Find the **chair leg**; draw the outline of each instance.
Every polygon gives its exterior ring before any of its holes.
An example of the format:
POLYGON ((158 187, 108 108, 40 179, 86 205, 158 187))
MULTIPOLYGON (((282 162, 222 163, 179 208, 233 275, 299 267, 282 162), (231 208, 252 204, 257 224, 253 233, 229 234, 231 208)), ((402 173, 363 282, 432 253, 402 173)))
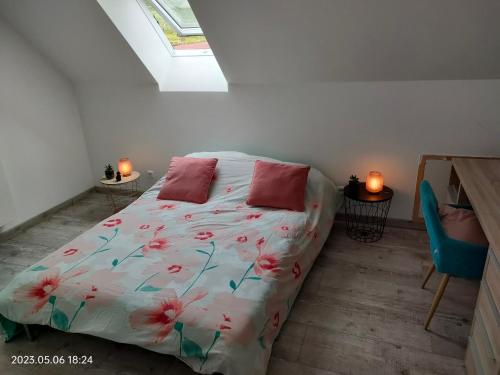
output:
POLYGON ((435 270, 435 266, 433 263, 432 265, 429 269, 421 286, 422 289, 424 289, 426 284, 435 270))
POLYGON ((441 280, 441 281, 433 299, 431 307, 427 316, 426 321, 424 326, 425 330, 427 330, 431 320, 437 308, 448 283, 450 276, 446 273, 441 280))

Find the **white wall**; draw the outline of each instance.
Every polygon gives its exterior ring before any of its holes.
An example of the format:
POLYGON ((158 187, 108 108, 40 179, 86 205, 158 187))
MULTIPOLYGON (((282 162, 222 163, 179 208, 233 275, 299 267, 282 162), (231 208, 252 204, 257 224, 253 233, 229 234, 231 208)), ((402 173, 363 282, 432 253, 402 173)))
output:
POLYGON ((0 179, 2 193, 0 206, 4 211, 2 216, 9 221, 5 229, 25 221, 48 209, 84 191, 93 185, 89 161, 74 89, 69 80, 54 69, 51 63, 40 55, 8 26, 0 18, 0 158, 4 171, 3 175, 0 179))
MULTIPOLYGON (((357 173, 363 180, 370 169, 382 170, 386 183, 396 191, 390 216, 409 219, 413 198, 418 156, 423 153, 478 154, 500 154, 500 80, 472 81, 456 81, 371 82, 274 85, 231 85, 228 93, 161 93, 152 85, 79 85, 78 92, 95 182, 101 175, 105 162, 115 162, 119 156, 129 156, 138 170, 155 169, 157 179, 166 171, 170 156, 205 150, 235 150, 313 164, 339 184, 345 183, 351 173, 357 173)), ((143 178, 144 187, 153 181, 143 178)))

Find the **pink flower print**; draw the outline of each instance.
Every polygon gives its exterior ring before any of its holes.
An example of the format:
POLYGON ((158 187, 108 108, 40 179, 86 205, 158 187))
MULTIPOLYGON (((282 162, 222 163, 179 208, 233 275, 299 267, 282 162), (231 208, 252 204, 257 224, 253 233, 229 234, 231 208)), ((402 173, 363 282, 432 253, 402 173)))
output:
POLYGON ((179 273, 182 269, 183 267, 180 265, 175 264, 167 267, 167 271, 172 274, 173 273, 179 273))
POLYGON ((146 267, 142 273, 146 279, 154 275, 147 283, 155 287, 163 288, 171 282, 179 283, 183 283, 191 279, 198 270, 202 260, 199 256, 188 254, 180 250, 170 253, 168 259, 173 259, 176 263, 164 262, 156 262, 146 267))
POLYGON ((294 279, 298 279, 301 275, 301 268, 298 262, 295 262, 293 267, 292 269, 292 273, 294 277, 294 279))
POLYGON ((262 215, 262 213, 250 213, 252 214, 248 214, 246 217, 247 220, 252 220, 259 219, 262 215))
POLYGON ((257 258, 254 265, 254 271, 256 275, 261 276, 264 272, 268 272, 277 273, 280 271, 278 258, 273 254, 260 254, 257 258))
POLYGON ((316 240, 319 236, 319 230, 315 227, 312 228, 306 231, 306 235, 314 240, 316 240))
POLYGON ((265 243, 265 239, 262 237, 258 239, 256 243, 256 248, 260 251, 261 251, 263 246, 265 243))
POLYGON ((197 235, 193 238, 200 240, 207 240, 213 237, 215 235, 210 231, 201 231, 197 233, 197 235))
POLYGON ((226 193, 229 193, 233 191, 233 190, 232 186, 227 186, 226 189, 226 193))
POLYGON ((217 209, 216 209, 211 212, 214 214, 220 214, 222 211, 223 210, 217 209))
POLYGON ((202 314, 192 304, 204 298, 208 294, 204 291, 195 291, 193 288, 192 292, 182 297, 178 297, 173 289, 164 291, 165 297, 156 302, 152 307, 145 308, 134 311, 129 317, 129 321, 132 328, 139 330, 146 330, 151 332, 155 336, 154 343, 161 343, 170 333, 173 329, 176 322, 181 320, 186 324, 195 324, 198 319, 202 314))
POLYGON ((272 323, 274 328, 278 328, 280 321, 280 315, 279 311, 274 314, 272 323))
POLYGON ((118 218, 113 218, 115 219, 109 219, 104 223, 102 225, 109 228, 114 227, 121 224, 122 222, 122 220, 118 218))
POLYGON ((139 229, 143 230, 151 228, 150 227, 150 225, 148 224, 143 224, 139 226, 139 229))
POLYGON ((98 288, 96 286, 92 285, 90 289, 90 292, 84 296, 84 299, 87 300, 95 299, 98 288))
POLYGON ((236 210, 240 210, 246 207, 244 206, 246 205, 240 204, 236 205, 235 208, 236 210))
POLYGON ((238 241, 236 242, 242 243, 242 244, 247 242, 248 240, 247 236, 243 235, 239 236, 238 236, 236 240, 238 241))
POLYGON ((210 304, 206 306, 206 309, 202 316, 203 321, 199 323, 204 326, 209 327, 215 330, 219 330, 225 341, 229 344, 236 343, 244 345, 256 340, 256 332, 250 313, 256 309, 256 302, 252 300, 238 297, 230 293, 217 293, 210 304))
POLYGON ((79 250, 75 248, 71 248, 69 249, 68 249, 63 252, 64 256, 71 256, 77 253, 78 251, 79 250))
POLYGON ((186 214, 184 217, 185 220, 187 221, 191 221, 193 217, 193 215, 191 214, 186 214))
POLYGON ((163 210, 173 210, 177 207, 176 206, 175 204, 164 204, 158 207, 160 208, 158 209, 163 210))
POLYGON ((219 326, 219 328, 221 331, 227 329, 232 329, 232 328, 230 324, 232 321, 230 316, 224 313, 223 314, 223 324, 222 322, 219 326))
POLYGON ((67 293, 68 300, 76 300, 80 299, 85 301, 85 309, 89 310, 93 310, 113 303, 125 293, 126 288, 122 283, 127 274, 126 272, 111 271, 104 269, 92 273, 86 278, 75 283, 77 286, 67 293))
POLYGON ((165 238, 155 238, 148 242, 148 244, 142 249, 145 251, 158 251, 165 250, 168 246, 168 240, 165 238))
POLYGON ((41 275, 40 276, 35 284, 27 284, 20 287, 14 291, 13 297, 14 301, 25 301, 34 302, 33 313, 37 312, 48 302, 50 297, 56 293, 64 296, 67 292, 66 288, 62 290, 61 289, 69 280, 87 272, 87 269, 82 267, 66 274, 61 274, 57 268, 46 272, 41 275))

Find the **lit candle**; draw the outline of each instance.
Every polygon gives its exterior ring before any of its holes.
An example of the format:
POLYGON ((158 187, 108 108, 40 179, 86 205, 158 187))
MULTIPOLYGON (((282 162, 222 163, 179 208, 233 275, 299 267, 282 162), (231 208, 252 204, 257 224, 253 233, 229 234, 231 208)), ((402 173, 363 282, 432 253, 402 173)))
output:
POLYGON ((382 191, 384 184, 382 173, 377 171, 370 171, 366 179, 366 190, 371 193, 378 193, 382 191))
POLYGON ((132 164, 128 158, 121 158, 119 161, 118 165, 118 169, 122 176, 125 177, 130 176, 132 172, 133 169, 132 164))

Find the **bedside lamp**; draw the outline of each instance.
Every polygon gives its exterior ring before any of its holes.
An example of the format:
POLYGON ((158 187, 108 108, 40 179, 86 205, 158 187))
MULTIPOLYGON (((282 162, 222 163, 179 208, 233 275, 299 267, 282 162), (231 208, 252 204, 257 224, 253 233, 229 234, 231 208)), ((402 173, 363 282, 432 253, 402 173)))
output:
POLYGON ((377 171, 370 171, 366 179, 366 190, 371 193, 378 193, 382 191, 384 186, 384 183, 382 173, 377 171))
POLYGON ((121 158, 119 161, 118 165, 118 169, 122 176, 125 177, 130 176, 133 170, 133 167, 131 161, 127 158, 121 158))

